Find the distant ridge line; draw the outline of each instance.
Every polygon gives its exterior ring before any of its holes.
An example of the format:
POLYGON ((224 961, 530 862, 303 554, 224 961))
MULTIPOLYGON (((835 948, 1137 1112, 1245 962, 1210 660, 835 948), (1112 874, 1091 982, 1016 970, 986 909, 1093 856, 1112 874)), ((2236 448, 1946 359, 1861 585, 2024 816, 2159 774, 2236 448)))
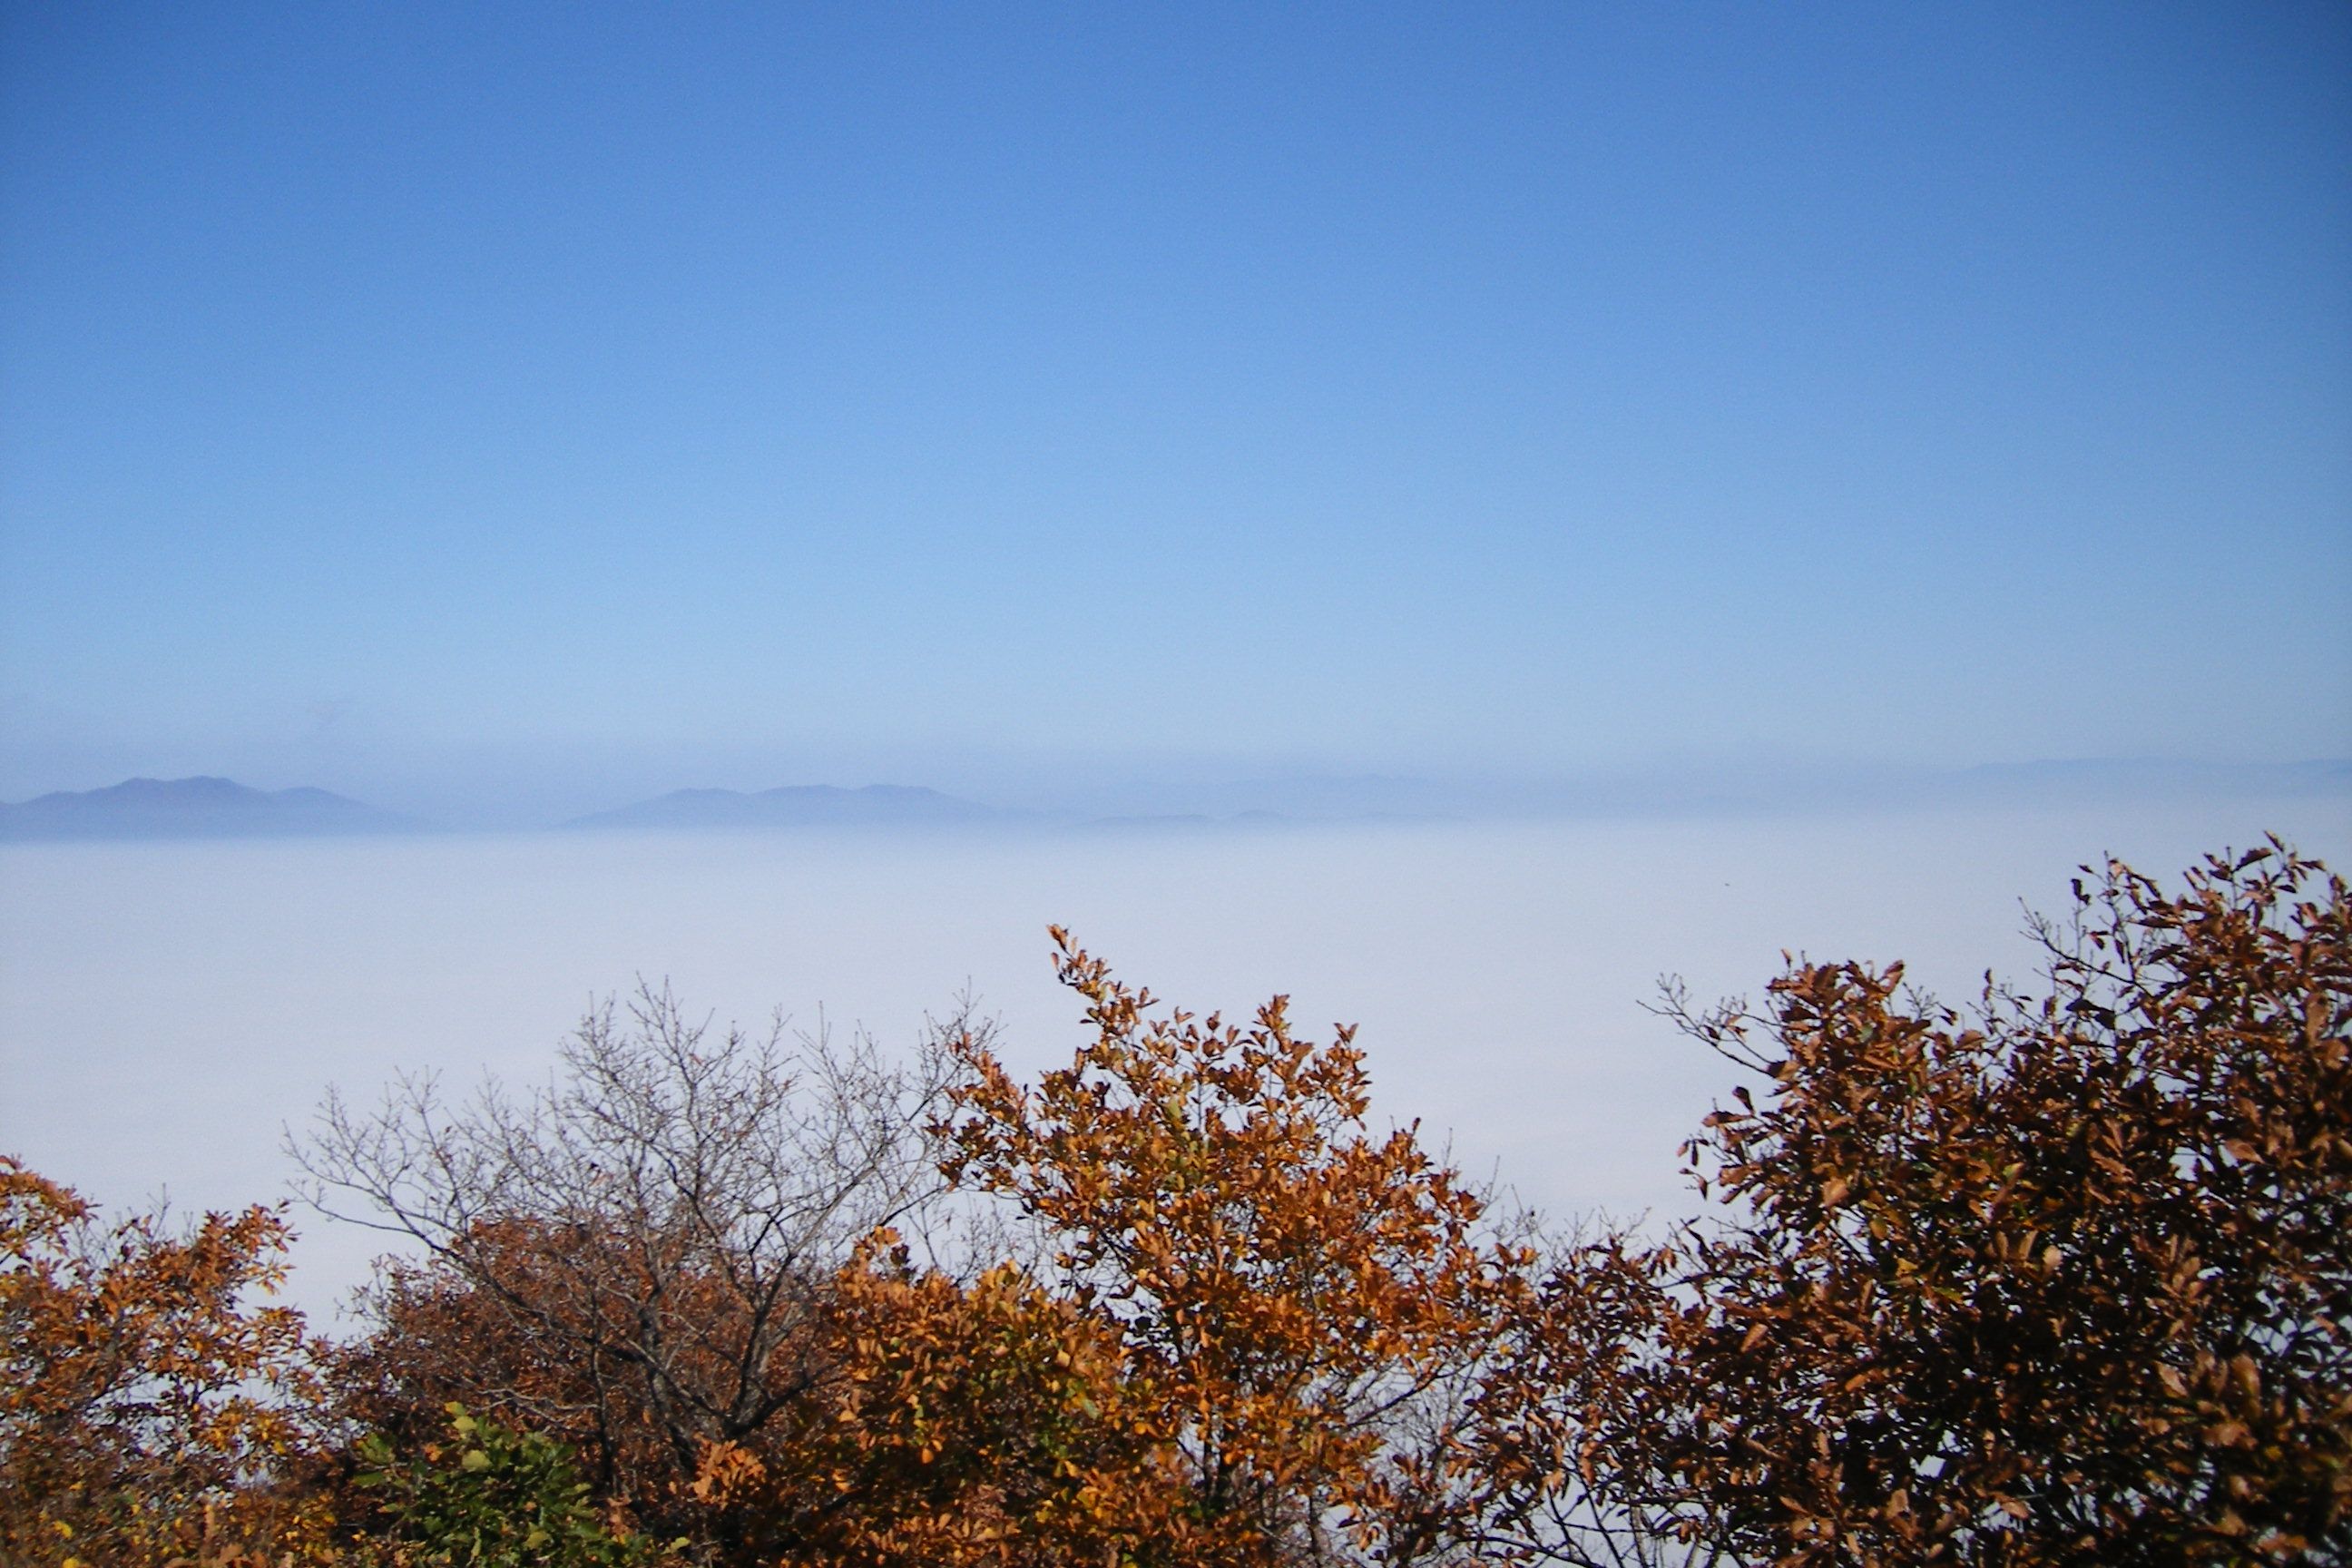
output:
POLYGON ((56 791, 19 804, 0 804, 0 841, 278 837, 411 832, 424 826, 410 818, 310 785, 266 792, 211 774, 176 779, 132 778, 114 785, 84 792, 56 791))
MULTIPOLYGON (((2092 803, 2352 797, 2352 758, 2315 758, 2283 763, 2080 757, 1940 768, 1861 764, 1801 771, 1600 773, 1514 782, 1454 783, 1378 775, 1265 777, 1115 790, 1048 805, 997 806, 917 784, 789 784, 756 791, 693 786, 560 821, 497 825, 491 831, 718 829, 1055 829, 1188 833, 1297 826, 1591 820, 1987 808, 2008 809, 2092 803)), ((89 791, 57 791, 0 807, 0 841, 257 838, 466 831, 488 825, 420 820, 310 785, 265 792, 215 774, 168 779, 142 776, 89 791)))

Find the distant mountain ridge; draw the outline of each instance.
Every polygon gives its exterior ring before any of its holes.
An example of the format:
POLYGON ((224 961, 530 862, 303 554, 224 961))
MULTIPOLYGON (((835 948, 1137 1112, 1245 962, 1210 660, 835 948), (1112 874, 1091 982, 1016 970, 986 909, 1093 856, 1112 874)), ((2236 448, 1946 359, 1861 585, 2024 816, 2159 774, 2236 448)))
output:
POLYGON ((754 793, 716 789, 684 789, 628 805, 576 818, 563 826, 577 828, 761 827, 837 826, 885 826, 960 825, 1019 820, 1022 816, 919 786, 870 784, 854 789, 830 785, 788 785, 754 793))
MULTIPOLYGON (((1853 811, 2005 809, 2105 802, 2207 802, 2352 798, 2352 759, 2321 758, 2284 763, 2092 758, 1936 768, 1905 766, 1594 773, 1549 781, 1452 783, 1378 775, 1269 777, 1227 781, 1152 780, 1126 791, 1097 789, 1013 806, 991 805, 921 785, 793 784, 754 792, 694 787, 553 823, 420 821, 314 787, 263 791, 219 776, 133 778, 103 789, 53 793, 0 808, 0 841, 295 837, 460 830, 695 829, 938 829, 1232 831, 1326 825, 1683 817, 1853 811)), ((594 799, 580 780, 570 800, 594 799)))
POLYGON ((202 838, 299 837, 408 831, 420 826, 410 819, 312 786, 265 792, 221 777, 199 776, 171 780, 141 777, 88 792, 54 792, 20 804, 0 804, 0 840, 202 838))

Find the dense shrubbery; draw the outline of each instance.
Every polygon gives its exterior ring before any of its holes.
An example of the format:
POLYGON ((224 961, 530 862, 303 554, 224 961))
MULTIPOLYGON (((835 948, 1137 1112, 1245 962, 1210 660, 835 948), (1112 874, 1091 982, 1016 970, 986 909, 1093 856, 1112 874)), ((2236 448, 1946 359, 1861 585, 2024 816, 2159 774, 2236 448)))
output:
POLYGON ((1690 1145, 1698 1179, 1733 1205, 1732 1218, 1648 1248, 1611 1237, 1551 1263, 1517 1367, 1488 1393, 1496 1465, 1538 1479, 1514 1489, 1510 1516, 1560 1536, 1549 1472, 1575 1468, 1592 1504, 1566 1534, 1685 1541, 1731 1562, 1881 1564, 2342 1563, 2352 1551, 2352 927, 2342 883, 2273 847, 2194 872, 2178 898, 2119 865, 2079 898, 2072 924, 2037 926, 2050 963, 2037 994, 1992 988, 1968 1016, 1900 993, 1901 970, 1802 964, 1775 982, 1767 1011, 1680 1012, 1685 1028, 1763 1078, 1760 1098, 1742 1087, 1690 1145))
POLYGON ((267 1304, 286 1233, 275 1211, 101 1226, 73 1194, 0 1162, 0 1560, 14 1564, 604 1568, 659 1563, 898 1565, 1789 1563, 1819 1564, 2344 1562, 2352 1538, 2352 919, 2340 881, 2275 846, 2195 870, 2175 895, 2118 866, 2079 891, 2074 921, 2041 928, 2050 969, 2034 993, 1991 990, 1965 1014, 1903 993, 1899 970, 1796 965, 1760 1011, 1673 1009, 1685 1028, 1754 1073, 1691 1143, 1693 1174, 1727 1206, 1674 1235, 1548 1237, 1433 1160, 1411 1130, 1374 1134, 1358 1051, 1295 1037, 1279 997, 1244 1025, 1161 1009, 1055 933, 1091 1036, 1070 1067, 1024 1087, 967 1019, 904 1068, 856 1043, 703 1034, 662 993, 589 1020, 549 1090, 447 1105, 429 1079, 404 1083, 369 1113, 331 1102, 302 1152, 316 1199, 407 1234, 422 1252, 379 1275, 371 1334, 329 1346, 267 1304))
POLYGON ((369 1468, 352 1478, 353 1485, 371 1494, 373 1544, 395 1563, 453 1563, 482 1568, 642 1568, 663 1555, 651 1541, 614 1522, 592 1497, 569 1449, 543 1435, 514 1433, 495 1422, 478 1419, 452 1403, 446 1436, 403 1451, 380 1432, 364 1435, 354 1447, 354 1458, 369 1468))
POLYGON ((181 1234, 157 1215, 139 1215, 105 1226, 78 1195, 0 1156, 0 1563, 107 1565, 299 1547, 315 1539, 326 1521, 326 1500, 304 1481, 323 1436, 315 1425, 321 1394, 297 1313, 249 1301, 279 1283, 288 1232, 279 1212, 257 1207, 237 1215, 212 1215, 181 1234))

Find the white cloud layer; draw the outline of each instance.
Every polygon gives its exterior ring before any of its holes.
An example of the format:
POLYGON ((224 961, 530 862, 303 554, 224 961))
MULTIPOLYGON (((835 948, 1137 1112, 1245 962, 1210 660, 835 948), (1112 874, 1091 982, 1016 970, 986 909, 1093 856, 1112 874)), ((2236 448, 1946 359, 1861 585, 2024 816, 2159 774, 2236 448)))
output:
MULTIPOLYGON (((1005 1024, 1010 1058, 1024 1073, 1065 1058, 1080 1039, 1076 1011, 1051 982, 1044 929, 1063 922, 1127 977, 1186 1007, 1240 1015, 1284 990, 1303 1026, 1356 1021, 1375 1073, 1375 1120, 1419 1120, 1470 1171, 1499 1173, 1554 1214, 1685 1207, 1674 1150, 1737 1074, 1642 1010, 1662 973, 1682 973, 1698 995, 1761 991, 1785 948, 1823 957, 1908 958, 1915 977, 1948 996, 1971 993, 1983 968, 2030 972, 2018 900, 2057 910, 2074 865, 2109 850, 2161 873, 2273 828, 2339 867, 2352 866, 2352 818, 2340 797, 2239 805, 1895 813, 1839 818, 906 838, 782 834, 485 837, 258 845, 24 846, 0 849, 0 1147, 112 1206, 168 1192, 188 1211, 278 1197, 288 1175, 278 1129, 304 1119, 330 1082, 365 1098, 398 1066, 534 1077, 593 995, 667 975, 691 1005, 757 1023, 780 1005, 805 1026, 824 1016, 903 1047, 969 983, 1005 1024)), ((362 1276, 374 1239, 302 1214, 297 1300, 320 1310, 362 1276)))

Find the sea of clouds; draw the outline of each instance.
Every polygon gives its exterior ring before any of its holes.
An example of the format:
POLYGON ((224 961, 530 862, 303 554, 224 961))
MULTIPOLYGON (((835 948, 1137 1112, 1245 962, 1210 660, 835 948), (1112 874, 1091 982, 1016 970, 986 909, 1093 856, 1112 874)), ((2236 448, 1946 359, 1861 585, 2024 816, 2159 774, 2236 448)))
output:
MULTIPOLYGON (((1555 1214, 1675 1215, 1693 1208, 1675 1150, 1741 1075, 1649 1012, 1661 975, 1680 974, 1699 997, 1762 991, 1783 952, 1910 962, 1912 977, 1950 998, 1973 994, 1986 967, 2031 979, 2021 906, 2061 910, 2075 865, 2110 853, 2165 873, 2273 829, 2339 867, 2352 867, 2352 812, 2341 797, 2298 800, 1535 824, 888 834, 554 833, 262 843, 31 845, 0 847, 0 1148, 113 1205, 168 1196, 184 1212, 282 1197, 291 1171, 280 1145, 331 1084, 364 1100, 397 1068, 436 1067, 461 1087, 485 1071, 533 1079, 594 997, 667 978, 694 1009, 759 1025, 780 1007, 801 1027, 861 1028, 901 1049, 968 989, 1002 1022, 1006 1056, 1024 1074, 1066 1059, 1082 1037, 1077 1007, 1054 983, 1045 928, 1060 922, 1129 979, 1185 1007, 1243 1017, 1276 991, 1318 1037, 1337 1019, 1357 1024, 1375 1077, 1375 1122, 1415 1121, 1462 1165, 1555 1214)), ((382 1240, 299 1210, 297 1300, 330 1315, 382 1240)))

